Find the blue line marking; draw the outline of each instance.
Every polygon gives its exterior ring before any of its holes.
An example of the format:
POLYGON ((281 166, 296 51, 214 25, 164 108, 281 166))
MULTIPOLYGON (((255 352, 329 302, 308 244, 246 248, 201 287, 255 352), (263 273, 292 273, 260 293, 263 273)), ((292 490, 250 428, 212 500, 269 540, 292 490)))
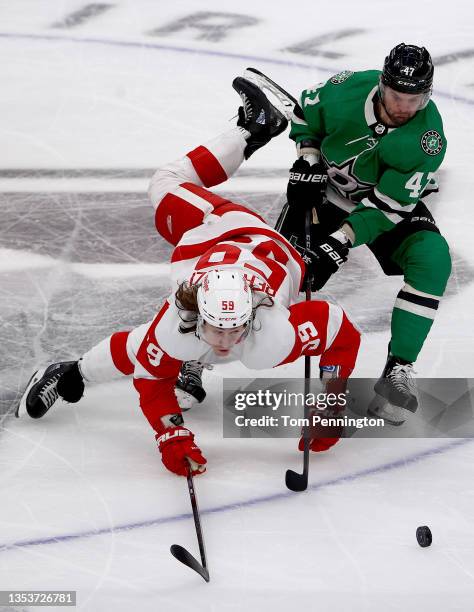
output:
MULTIPOLYGON (((52 41, 61 41, 85 44, 94 44, 110 46, 167 51, 179 53, 191 54, 257 62, 290 67, 296 67, 305 69, 316 70, 333 74, 337 69, 315 64, 284 59, 272 58, 221 51, 209 49, 195 49, 183 46, 167 45, 158 43, 144 42, 124 41, 108 39, 92 38, 80 38, 62 35, 32 34, 28 34, 0 32, 0 38, 52 41)), ((469 105, 474 105, 474 100, 438 90, 434 90, 435 95, 469 105)))
POLYGON ((0 32, 0 38, 53 41, 57 40, 61 41, 88 44, 94 44, 132 48, 157 50, 199 55, 219 57, 241 60, 248 60, 288 66, 312 69, 333 73, 335 69, 302 62, 243 54, 221 51, 210 49, 196 49, 188 47, 147 42, 124 41, 108 39, 92 38, 79 38, 62 35, 50 35, 7 33, 0 32))
MULTIPOLYGON (((92 537, 129 531, 187 520, 192 518, 192 513, 183 513, 144 521, 119 525, 112 528, 105 528, 92 531, 86 531, 37 539, 23 540, 7 544, 0 545, 0 553, 15 549, 41 545, 57 544, 92 537)), ((387 472, 416 463, 420 461, 446 452, 470 443, 472 439, 459 439, 441 446, 415 453, 406 457, 345 475, 315 483, 308 486, 308 491, 314 492, 332 486, 355 481, 362 478, 387 472)), ((299 495, 286 490, 281 492, 209 508, 201 511, 202 516, 221 513, 281 500, 288 500, 299 495)))

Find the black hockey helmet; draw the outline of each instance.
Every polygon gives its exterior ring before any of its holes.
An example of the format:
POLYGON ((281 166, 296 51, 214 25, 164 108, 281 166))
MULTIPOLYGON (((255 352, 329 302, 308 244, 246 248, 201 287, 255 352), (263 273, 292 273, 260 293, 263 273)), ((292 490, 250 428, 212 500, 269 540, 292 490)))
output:
POLYGON ((389 55, 385 59, 381 79, 382 84, 386 85, 399 92, 416 94, 421 93, 426 93, 431 94, 433 79, 433 65, 431 57, 426 48, 400 43, 390 51, 389 55))

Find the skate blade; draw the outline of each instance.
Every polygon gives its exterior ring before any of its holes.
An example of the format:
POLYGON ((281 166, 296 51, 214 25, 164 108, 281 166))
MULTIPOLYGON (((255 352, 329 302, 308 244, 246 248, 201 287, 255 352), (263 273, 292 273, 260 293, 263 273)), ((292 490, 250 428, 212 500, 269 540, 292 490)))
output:
POLYGON ((391 404, 384 398, 382 396, 376 395, 369 405, 367 411, 367 413, 371 416, 379 418, 383 418, 385 422, 393 426, 400 426, 404 424, 406 420, 405 414, 403 409, 397 406, 391 404))
POLYGON ((243 77, 257 86, 265 93, 272 104, 285 116, 287 120, 291 119, 295 105, 297 104, 297 100, 271 79, 261 72, 254 68, 247 68, 244 72, 243 77))
POLYGON ((40 380, 43 371, 37 370, 33 374, 28 382, 21 398, 17 405, 16 409, 14 414, 16 418, 21 418, 28 414, 26 406, 26 399, 30 390, 34 384, 40 380))

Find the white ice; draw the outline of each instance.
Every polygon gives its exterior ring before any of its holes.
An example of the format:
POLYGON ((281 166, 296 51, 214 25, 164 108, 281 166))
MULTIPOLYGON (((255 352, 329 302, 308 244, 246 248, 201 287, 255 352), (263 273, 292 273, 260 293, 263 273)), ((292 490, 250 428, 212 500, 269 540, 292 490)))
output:
MULTIPOLYGON (((212 580, 208 585, 169 554, 169 545, 179 543, 198 555, 185 482, 165 471, 129 379, 93 388, 75 408, 59 403, 43 421, 17 420, 6 414, 0 433, 0 590, 77 590, 79 609, 90 611, 273 611, 300 609, 324 611, 471 610, 474 591, 474 446, 470 440, 430 439, 344 440, 327 453, 311 457, 310 489, 304 494, 289 493, 284 484, 285 468, 300 469, 301 459, 292 440, 222 439, 221 377, 246 375, 242 367, 228 364, 207 375, 208 400, 185 416, 209 462, 208 474, 196 479, 212 580), (414 536, 417 525, 430 525, 435 541, 430 549, 419 549, 414 536)), ((72 0, 44 3, 25 1, 0 4, 1 96, 0 169, 33 170, 23 179, 0 172, 0 193, 5 203, 23 195, 33 206, 40 193, 70 194, 73 231, 80 231, 83 216, 74 217, 74 193, 117 194, 117 203, 104 206, 118 218, 127 212, 123 194, 146 191, 147 177, 35 176, 36 169, 151 169, 182 154, 226 127, 239 102, 230 82, 249 65, 254 65, 295 93, 343 69, 379 68, 387 51, 401 40, 426 45, 434 57, 471 49, 473 8, 467 0, 444 3, 334 0, 330 5, 303 0, 291 5, 275 2, 159 2, 123 0, 102 14, 70 29, 50 27, 84 5, 72 0), (203 10, 256 16, 260 23, 236 31, 220 42, 199 40, 193 28, 160 38, 146 33, 181 17, 203 10), (321 50, 341 53, 335 58, 291 53, 284 48, 319 35, 358 27, 366 32, 322 44, 321 50)), ((93 260, 67 257, 67 243, 56 256, 41 251, 52 229, 40 221, 31 232, 29 245, 5 242, 18 224, 27 222, 28 212, 2 222, 0 252, 1 306, 8 338, 8 379, 23 384, 36 360, 55 358, 55 326, 74 314, 54 310, 58 288, 71 275, 90 289, 78 299, 93 301, 96 317, 74 318, 71 335, 57 340, 73 353, 85 329, 92 335, 105 308, 100 286, 131 288, 139 304, 141 288, 165 281, 167 262, 136 258, 93 260), (34 308, 40 319, 36 326, 24 327, 19 316, 13 342, 11 309, 34 308)), ((419 376, 472 377, 474 356, 471 138, 474 134, 474 55, 438 67, 434 97, 442 114, 449 145, 441 176, 441 192, 433 214, 457 257, 450 288, 416 368, 419 376)), ((355 261, 369 271, 371 282, 360 287, 343 277, 327 286, 357 322, 380 319, 383 325, 365 330, 356 376, 379 376, 389 335, 388 318, 401 279, 384 277, 372 259, 361 254, 355 261)), ((286 171, 294 157, 293 146, 284 135, 249 160, 246 169, 282 169, 275 177, 243 175, 221 188, 234 193, 284 193, 286 171)), ((96 226, 90 249, 107 246, 106 227, 96 226)), ((302 363, 282 368, 281 375, 302 375, 302 363)), ((58 196, 48 201, 49 211, 64 201, 58 196)))

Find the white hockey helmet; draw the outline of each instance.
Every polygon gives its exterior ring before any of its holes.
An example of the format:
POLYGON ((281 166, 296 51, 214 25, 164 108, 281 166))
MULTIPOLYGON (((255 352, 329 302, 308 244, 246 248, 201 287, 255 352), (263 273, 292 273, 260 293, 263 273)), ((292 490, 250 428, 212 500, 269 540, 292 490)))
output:
POLYGON ((202 320, 215 327, 223 329, 229 329, 250 323, 252 318, 252 292, 242 271, 235 269, 218 269, 210 270, 203 278, 197 292, 197 302, 199 310, 199 316, 202 320))

